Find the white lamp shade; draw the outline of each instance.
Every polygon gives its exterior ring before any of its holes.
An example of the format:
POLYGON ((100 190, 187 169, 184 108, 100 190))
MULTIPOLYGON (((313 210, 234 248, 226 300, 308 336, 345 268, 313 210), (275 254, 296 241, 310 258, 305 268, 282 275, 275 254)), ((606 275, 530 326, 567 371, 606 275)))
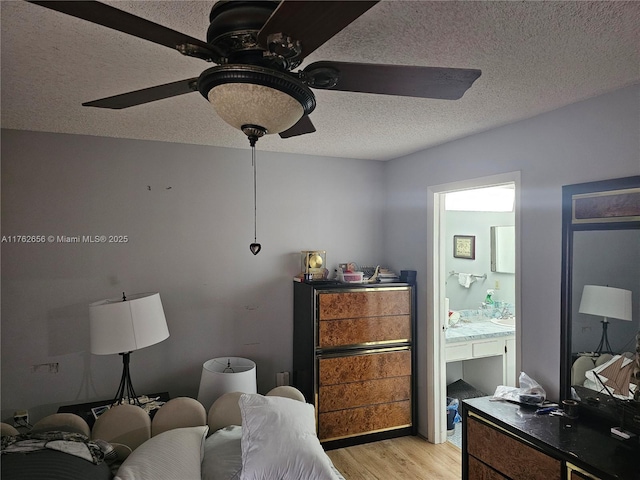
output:
POLYGON ((118 299, 104 300, 90 304, 90 328, 91 350, 93 354, 103 355, 129 352, 156 344, 170 337, 159 293, 143 293, 128 296, 126 300, 118 299))
POLYGON ((256 364, 252 361, 248 359, 239 357, 222 357, 206 361, 203 365, 200 384, 197 399, 205 408, 207 412, 215 400, 225 393, 235 392, 250 393, 257 393, 256 368, 256 364))
POLYGON ((632 292, 628 290, 603 286, 589 285, 585 285, 583 291, 579 309, 579 313, 582 313, 623 320, 632 321, 632 292))

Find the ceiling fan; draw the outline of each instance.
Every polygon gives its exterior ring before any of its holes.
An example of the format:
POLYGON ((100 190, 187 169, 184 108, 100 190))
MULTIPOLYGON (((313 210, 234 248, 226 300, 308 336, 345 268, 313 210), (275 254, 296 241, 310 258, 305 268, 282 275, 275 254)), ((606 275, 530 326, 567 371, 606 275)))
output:
POLYGON ((218 64, 204 71, 200 76, 83 103, 84 106, 113 109, 121 109, 197 91, 210 102, 223 120, 246 134, 252 147, 263 134, 277 134, 284 138, 315 132, 315 128, 308 116, 317 104, 310 88, 452 100, 459 99, 481 74, 480 70, 472 69, 408 66, 325 61, 314 62, 298 72, 293 71, 312 52, 375 5, 378 1, 220 0, 214 4, 209 16, 210 23, 205 42, 97 1, 26 1, 101 25, 177 50, 183 54, 218 64))

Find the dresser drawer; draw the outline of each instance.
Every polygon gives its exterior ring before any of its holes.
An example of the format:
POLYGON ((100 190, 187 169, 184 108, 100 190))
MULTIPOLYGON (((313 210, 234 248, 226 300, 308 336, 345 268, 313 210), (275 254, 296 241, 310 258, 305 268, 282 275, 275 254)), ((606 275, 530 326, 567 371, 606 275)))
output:
POLYGON ((374 316, 411 315, 411 294, 409 288, 396 290, 344 292, 323 292, 318 294, 318 320, 325 320, 366 317, 374 316))
POLYGON ((318 348, 333 348, 343 346, 363 344, 373 344, 383 342, 406 342, 411 340, 411 315, 398 315, 392 316, 366 317, 330 320, 319 320, 318 348))
POLYGON ((579 472, 575 471, 570 471, 569 474, 569 480, 591 480, 596 477, 587 476, 579 472))
POLYGON ((466 423, 467 433, 467 447, 468 453, 506 476, 514 480, 535 479, 558 480, 562 479, 562 462, 551 457, 534 448, 519 441, 511 436, 472 418, 468 418, 466 423))
POLYGON ((507 478, 489 467, 473 457, 469 457, 468 470, 468 480, 508 480, 507 478))
POLYGON ((319 414, 319 437, 321 441, 333 440, 368 433, 393 429, 411 425, 411 408, 410 401, 397 402, 329 412, 319 414))
POLYGON ((572 464, 568 462, 566 463, 567 471, 567 480, 599 480, 599 478, 592 474, 586 472, 572 464))
POLYGON ((411 376, 411 353, 410 349, 405 350, 327 358, 320 358, 319 363, 319 370, 318 375, 320 387, 324 386, 363 381, 383 378, 411 376))
POLYGON ((409 400, 411 397, 411 376, 405 376, 403 377, 395 377, 343 384, 323 386, 319 389, 318 409, 320 413, 378 404, 409 400))

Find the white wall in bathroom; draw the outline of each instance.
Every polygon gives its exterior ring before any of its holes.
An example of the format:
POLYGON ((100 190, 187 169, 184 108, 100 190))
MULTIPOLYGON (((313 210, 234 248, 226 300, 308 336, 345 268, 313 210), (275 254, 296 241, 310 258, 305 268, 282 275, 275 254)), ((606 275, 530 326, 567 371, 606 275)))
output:
POLYGON ((468 288, 461 286, 457 275, 447 277, 445 293, 450 300, 450 310, 477 309, 485 299, 488 289, 495 289, 493 299, 511 303, 515 303, 515 274, 491 272, 490 226, 497 226, 514 225, 516 215, 512 212, 488 212, 446 211, 444 220, 446 236, 445 246, 446 264, 446 271, 487 275, 486 280, 479 278, 468 288), (476 251, 474 260, 453 258, 453 235, 471 235, 475 236, 476 251))

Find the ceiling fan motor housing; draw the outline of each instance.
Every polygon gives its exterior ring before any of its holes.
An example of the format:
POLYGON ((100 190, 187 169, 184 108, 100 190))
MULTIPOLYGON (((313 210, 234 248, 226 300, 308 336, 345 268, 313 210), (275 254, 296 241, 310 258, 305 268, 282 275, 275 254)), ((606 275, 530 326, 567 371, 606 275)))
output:
POLYGON ((209 16, 210 23, 207 33, 207 43, 214 45, 221 54, 220 58, 214 60, 219 64, 249 64, 267 66, 283 70, 293 68, 288 62, 276 55, 265 55, 266 50, 265 46, 261 46, 258 41, 258 33, 280 2, 276 1, 234 0, 220 0, 214 4, 209 16))

